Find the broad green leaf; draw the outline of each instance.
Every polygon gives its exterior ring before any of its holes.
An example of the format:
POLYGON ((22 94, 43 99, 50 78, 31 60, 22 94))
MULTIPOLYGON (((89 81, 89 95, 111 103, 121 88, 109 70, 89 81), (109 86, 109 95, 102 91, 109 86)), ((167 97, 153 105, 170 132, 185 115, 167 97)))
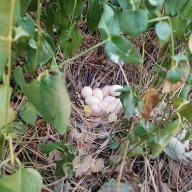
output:
POLYGON ((62 74, 58 67, 58 65, 57 65, 55 57, 53 57, 51 64, 50 70, 53 72, 54 72, 61 77, 62 77, 62 74))
POLYGON ((33 81, 29 84, 27 86, 23 87, 23 90, 29 100, 33 105, 41 114, 44 117, 46 121, 53 124, 58 132, 61 134, 63 134, 67 132, 67 125, 69 120, 71 109, 70 100, 66 89, 64 83, 63 79, 61 79, 58 75, 54 76, 47 73, 44 73, 40 75, 38 79, 33 81))
POLYGON ((146 30, 147 27, 148 17, 147 11, 143 9, 139 9, 141 10, 134 10, 136 11, 130 10, 124 11, 119 15, 119 19, 118 19, 121 30, 125 32, 130 35, 134 36, 139 34, 146 30))
POLYGON ((183 98, 184 100, 188 100, 189 94, 192 88, 192 85, 187 84, 186 83, 179 94, 179 97, 183 98))
POLYGON ((155 31, 157 35, 160 40, 165 42, 169 41, 170 36, 171 32, 171 29, 168 23, 166 22, 160 22, 156 24, 155 27, 155 31))
POLYGON ((120 98, 121 101, 123 105, 125 116, 125 117, 129 119, 134 115, 136 106, 136 102, 132 91, 131 89, 130 91, 124 92, 121 93, 120 98))
POLYGON ((192 108, 192 102, 191 102, 187 104, 182 107, 177 111, 181 116, 185 118, 189 121, 192 122, 192 112, 191 114, 192 108))
MULTIPOLYGON (((8 38, 11 19, 11 7, 12 1, 10 0, 5 0, 7 1, 1 0, 0 1, 0 77, 1 79, 4 72, 5 67, 7 63, 8 55, 8 38)), ((19 17, 20 17, 20 1, 14 1, 14 15, 13 13, 14 23, 16 23, 17 22, 19 17)))
POLYGON ((146 124, 143 122, 139 122, 141 123, 137 124, 134 130, 135 135, 141 138, 145 139, 151 136, 151 134, 157 130, 157 127, 155 125, 151 124, 146 124))
POLYGON ((87 18, 88 30, 91 35, 95 30, 96 30, 100 20, 102 13, 100 5, 100 2, 97 0, 89 0, 88 3, 89 8, 88 9, 87 18))
POLYGON ((112 36, 113 35, 118 35, 120 31, 119 25, 118 22, 116 15, 114 11, 109 5, 105 4, 104 7, 103 13, 100 20, 98 28, 100 29, 102 38, 105 39, 106 39, 112 36))
POLYGON ((27 103, 22 104, 19 111, 19 115, 24 122, 33 126, 35 125, 37 118, 38 115, 37 114, 36 110, 31 103, 27 102, 27 103))
POLYGON ((67 18, 71 20, 77 19, 82 13, 84 8, 84 1, 82 0, 59 0, 59 3, 61 10, 62 15, 67 18))
POLYGON ((17 27, 15 29, 15 33, 14 40, 16 41, 21 38, 29 39, 30 38, 34 38, 35 34, 35 26, 34 22, 31 17, 27 16, 25 16, 25 18, 24 16, 20 22, 19 22, 17 27))
POLYGON ((187 21, 180 18, 182 17, 179 15, 178 15, 174 17, 171 17, 171 21, 173 30, 174 37, 179 37, 183 36, 185 31, 187 27, 187 21))
POLYGON ((180 14, 182 19, 183 19, 187 20, 187 24, 190 24, 192 21, 192 13, 191 15, 192 11, 192 0, 188 0, 184 7, 182 9, 180 14))
POLYGON ((12 122, 15 118, 15 114, 12 108, 10 107, 12 106, 8 106, 8 111, 6 107, 7 107, 6 102, 7 104, 7 99, 11 100, 10 99, 12 91, 13 90, 9 87, 8 86, 8 90, 6 85, 0 85, 0 99, 1 97, 0 102, 0 128, 2 128, 6 125, 7 125, 12 122), (6 117, 6 112, 7 114, 7 118, 6 117), (7 120, 6 122, 6 118, 7 120))
POLYGON ((175 15, 180 12, 180 10, 188 0, 175 0, 173 4, 173 1, 171 0, 165 0, 165 8, 166 14, 174 16, 172 15, 175 15))
POLYGON ((40 173, 35 170, 31 168, 20 168, 17 172, 12 175, 6 176, 0 178, 0 191, 3 192, 41 192, 43 186, 43 182, 40 173))
POLYGON ((31 0, 20 0, 21 9, 20 7, 21 11, 21 16, 24 16, 31 2, 31 0))
POLYGON ((13 76, 13 77, 17 85, 21 87, 25 86, 26 84, 23 72, 23 69, 21 67, 17 67, 14 69, 13 76))
POLYGON ((173 159, 176 160, 185 160, 186 158, 185 152, 185 148, 184 146, 177 138, 173 137, 174 138, 171 138, 167 146, 164 150, 165 153, 173 159))
POLYGON ((108 57, 114 62, 118 64, 138 64, 142 63, 142 58, 140 55, 137 51, 135 47, 126 39, 122 37, 116 36, 112 36, 110 40, 105 44, 105 50, 108 57))
POLYGON ((119 3, 121 8, 123 9, 121 10, 127 10, 128 8, 128 0, 118 0, 119 3))
POLYGON ((83 37, 82 36, 80 31, 77 27, 75 23, 73 25, 66 28, 64 27, 61 33, 59 38, 59 42, 63 52, 65 58, 67 58, 73 56, 77 50, 80 46, 82 42, 83 37))
POLYGON ((173 104, 174 108, 177 108, 183 104, 184 104, 185 101, 180 97, 174 97, 173 100, 173 104))
POLYGON ((159 156, 160 154, 165 148, 168 144, 172 137, 174 137, 179 131, 182 127, 182 125, 179 119, 177 119, 167 124, 163 129, 161 134, 154 137, 154 140, 150 146, 152 155, 151 153, 150 157, 154 159, 155 158, 159 156))
MULTIPOLYGON (((112 180, 111 178, 108 182, 104 183, 104 184, 98 192, 115 192, 118 184, 116 183, 118 183, 117 180, 116 180, 112 178, 112 180)), ((128 182, 120 182, 119 188, 119 192, 132 192, 134 191, 132 185, 128 182)))
POLYGON ((25 71, 27 72, 31 72, 35 70, 38 66, 42 66, 48 62, 54 55, 54 48, 52 44, 53 44, 50 40, 50 36, 49 36, 46 34, 42 34, 40 40, 40 44, 38 49, 29 48, 28 51, 28 61, 24 66, 25 71))
POLYGON ((41 152, 46 153, 44 154, 48 154, 55 150, 62 151, 64 150, 64 142, 57 142, 53 143, 41 144, 40 147, 41 152))

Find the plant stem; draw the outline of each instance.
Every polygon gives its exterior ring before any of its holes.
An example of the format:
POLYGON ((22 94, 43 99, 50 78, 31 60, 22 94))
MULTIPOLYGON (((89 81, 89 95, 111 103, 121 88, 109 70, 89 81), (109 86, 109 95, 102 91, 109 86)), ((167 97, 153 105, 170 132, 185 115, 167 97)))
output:
POLYGON ((108 40, 109 39, 107 39, 103 41, 98 43, 95 45, 81 52, 80 54, 76 55, 73 57, 62 62, 59 66, 60 69, 64 67, 63 66, 67 63, 72 62, 74 60, 75 60, 89 52, 106 43, 108 40))
MULTIPOLYGON (((6 103, 6 108, 5 125, 5 136, 9 135, 8 134, 8 126, 7 126, 9 122, 8 121, 10 101, 10 84, 11 72, 11 68, 12 50, 12 38, 13 26, 14 12, 15 0, 13 0, 11 1, 10 14, 9 31, 8 36, 8 55, 7 72, 7 76, 5 81, 6 83, 6 90, 7 94, 6 103)), ((13 148, 11 148, 12 143, 12 139, 10 142, 9 140, 9 145, 10 155, 12 158, 11 162, 12 166, 13 169, 14 167, 14 155, 13 148)))
POLYGON ((151 23, 164 20, 169 19, 169 17, 167 16, 163 17, 159 17, 152 19, 148 20, 148 23, 151 23))
MULTIPOLYGON (((140 70, 140 74, 139 85, 139 92, 141 89, 142 83, 143 69, 143 63, 139 66, 140 70)), ((142 50, 142 59, 144 62, 145 48, 145 41, 143 41, 142 50)))
POLYGON ((40 0, 37 0, 37 47, 35 55, 35 59, 34 64, 35 62, 35 67, 39 66, 38 65, 37 60, 38 62, 39 49, 41 38, 40 37, 40 33, 41 29, 40 25, 41 11, 40 0))
POLYGON ((173 30, 171 20, 172 19, 168 18, 169 24, 171 27, 171 36, 170 34, 171 38, 171 56, 172 54, 171 63, 171 68, 173 68, 174 64, 174 43, 173 30))
POLYGON ((10 160, 12 165, 12 169, 13 171, 15 166, 14 163, 14 152, 12 139, 10 136, 8 139, 9 144, 10 156, 10 160))

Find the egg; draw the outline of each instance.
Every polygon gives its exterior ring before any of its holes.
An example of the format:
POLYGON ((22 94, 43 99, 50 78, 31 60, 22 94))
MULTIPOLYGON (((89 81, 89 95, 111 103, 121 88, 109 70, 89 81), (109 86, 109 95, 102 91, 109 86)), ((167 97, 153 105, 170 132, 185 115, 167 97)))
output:
POLYGON ((92 106, 92 105, 100 103, 100 101, 97 97, 93 96, 89 96, 85 98, 85 103, 90 106, 92 106))
POLYGON ((92 95, 98 98, 99 100, 103 100, 103 93, 101 89, 97 88, 96 88, 94 89, 93 90, 92 95))
POLYGON ((116 100, 116 97, 110 96, 106 96, 103 100, 103 101, 108 103, 109 104, 110 104, 116 100))
POLYGON ((85 98, 92 95, 92 88, 88 86, 86 86, 82 88, 81 92, 81 96, 84 98, 85 98))
POLYGON ((109 91, 111 87, 112 86, 108 86, 108 85, 102 88, 103 95, 104 97, 109 96, 109 91))
POLYGON ((105 110, 101 109, 105 107, 101 107, 101 103, 99 104, 95 104, 91 106, 93 115, 96 116, 100 116, 100 117, 104 116, 106 112, 105 111, 105 110))
POLYGON ((116 92, 117 88, 118 89, 124 88, 122 86, 118 85, 113 85, 113 87, 112 85, 109 91, 109 92, 111 96, 115 96, 116 97, 120 95, 120 92, 116 92))
POLYGON ((116 99, 116 100, 111 103, 111 104, 107 106, 106 111, 107 113, 116 112, 114 113, 119 113, 122 108, 122 103, 121 105, 120 99, 116 99))
POLYGON ((106 112, 106 108, 108 107, 109 103, 105 102, 106 101, 101 101, 98 105, 102 110, 106 112))

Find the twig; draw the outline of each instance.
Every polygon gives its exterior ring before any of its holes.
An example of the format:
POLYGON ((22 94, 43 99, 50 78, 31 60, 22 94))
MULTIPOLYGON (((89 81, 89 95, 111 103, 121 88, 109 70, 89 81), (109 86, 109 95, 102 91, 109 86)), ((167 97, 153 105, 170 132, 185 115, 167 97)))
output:
POLYGON ((120 192, 120 184, 122 175, 123 169, 125 162, 128 151, 129 140, 127 140, 125 148, 125 150, 121 165, 119 175, 117 181, 116 192, 120 192))

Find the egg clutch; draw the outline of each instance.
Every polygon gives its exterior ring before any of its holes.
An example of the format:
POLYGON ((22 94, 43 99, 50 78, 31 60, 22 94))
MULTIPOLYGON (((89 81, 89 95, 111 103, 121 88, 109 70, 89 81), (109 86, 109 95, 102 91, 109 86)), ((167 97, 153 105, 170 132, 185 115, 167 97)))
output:
POLYGON ((92 89, 91 87, 87 86, 83 87, 81 91, 81 95, 85 100, 85 104, 91 107, 93 117, 94 116, 99 116, 101 117, 106 115, 110 113, 119 113, 123 107, 121 102, 119 98, 118 97, 120 94, 120 92, 115 91, 124 87, 120 86, 121 85, 114 85, 110 86, 108 85, 100 89, 101 88, 96 88, 92 89))

